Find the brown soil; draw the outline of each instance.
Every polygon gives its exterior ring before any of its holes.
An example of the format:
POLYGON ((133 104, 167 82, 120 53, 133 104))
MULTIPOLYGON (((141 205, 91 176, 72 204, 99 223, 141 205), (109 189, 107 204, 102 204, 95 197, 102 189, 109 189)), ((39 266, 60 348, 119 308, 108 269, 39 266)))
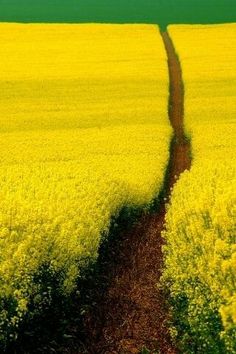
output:
POLYGON ((165 212, 163 205, 159 213, 151 216, 143 216, 138 224, 128 233, 122 235, 122 242, 117 254, 117 249, 114 255, 115 259, 111 268, 107 267, 107 274, 112 280, 107 291, 100 300, 95 308, 87 319, 88 337, 90 343, 88 343, 88 353, 123 353, 139 353, 144 346, 152 351, 160 349, 161 353, 176 353, 171 344, 166 324, 168 318, 164 295, 157 287, 158 280, 161 274, 162 262, 162 254, 161 247, 163 243, 160 235, 163 228, 165 212))
POLYGON ((168 57, 169 77, 170 83, 169 110, 169 116, 171 124, 174 130, 174 137, 173 141, 171 154, 170 158, 169 179, 169 183, 170 191, 174 184, 175 184, 176 180, 183 171, 190 168, 191 164, 191 159, 190 154, 191 150, 190 143, 186 138, 184 132, 184 126, 183 122, 184 116, 184 90, 182 78, 182 73, 181 68, 178 57, 175 52, 175 50, 171 40, 167 32, 162 32, 162 36, 168 57))
POLYGON ((177 352, 171 342, 168 330, 169 313, 164 293, 157 285, 162 272, 163 262, 162 246, 164 242, 160 234, 163 229, 166 209, 165 204, 168 200, 173 186, 182 171, 190 168, 190 143, 185 139, 183 126, 184 96, 181 70, 179 62, 168 34, 165 31, 162 35, 168 56, 170 83, 169 116, 175 133, 170 153, 169 173, 167 177, 167 186, 165 194, 160 202, 159 211, 151 215, 143 215, 137 224, 129 231, 124 232, 120 235, 119 244, 113 245, 109 250, 109 258, 103 265, 103 273, 101 277, 108 286, 103 292, 99 289, 95 295, 94 305, 86 316, 85 322, 87 342, 86 340, 86 353, 103 354, 121 353, 119 354, 140 353, 143 347, 149 349, 151 353, 173 354, 177 352))

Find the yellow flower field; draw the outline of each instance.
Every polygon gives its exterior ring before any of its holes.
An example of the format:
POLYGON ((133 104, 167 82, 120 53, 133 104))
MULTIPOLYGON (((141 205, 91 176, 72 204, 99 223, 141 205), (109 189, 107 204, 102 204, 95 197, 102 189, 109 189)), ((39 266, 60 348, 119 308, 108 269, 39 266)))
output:
POLYGON ((101 239, 107 235, 112 217, 116 217, 123 207, 142 207, 150 204, 160 191, 168 161, 171 132, 167 116, 168 94, 168 75, 165 50, 157 27, 145 25, 44 25, 0 24, 0 233, 0 286, 0 338, 2 342, 14 335, 19 322, 25 316, 30 301, 40 305, 50 293, 50 287, 42 296, 41 272, 45 278, 45 270, 57 277, 60 290, 65 296, 73 291, 81 269, 96 259, 101 239))
POLYGON ((167 230, 163 234, 167 241, 165 248, 166 266, 164 277, 171 289, 171 295, 174 300, 177 319, 178 336, 183 345, 182 352, 195 353, 236 353, 236 343, 235 339, 236 329, 236 271, 235 267, 236 243, 236 88, 236 24, 225 25, 193 26, 188 25, 172 26, 168 28, 181 62, 185 92, 185 123, 187 134, 191 137, 193 161, 191 171, 183 173, 173 191, 171 202, 166 218, 167 230), (184 347, 190 343, 190 347, 184 347))
POLYGON ((0 74, 1 86, 1 132, 8 132, 17 130, 81 128, 152 123, 162 122, 166 123, 166 100, 162 99, 167 97, 168 78, 167 67, 165 63, 166 56, 157 26, 139 25, 42 25, 0 24, 0 45, 1 68, 0 74))

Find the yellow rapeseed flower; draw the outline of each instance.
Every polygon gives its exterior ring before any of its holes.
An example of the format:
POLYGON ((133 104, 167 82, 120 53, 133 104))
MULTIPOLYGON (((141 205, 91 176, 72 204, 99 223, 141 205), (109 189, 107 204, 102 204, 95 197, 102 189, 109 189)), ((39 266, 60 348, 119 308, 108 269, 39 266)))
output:
MULTIPOLYGON (((179 56, 182 68, 185 96, 185 125, 187 133, 191 139, 193 160, 190 172, 184 172, 174 188, 169 209, 166 217, 167 229, 164 233, 167 243, 165 247, 166 267, 164 278, 170 284, 172 294, 175 299, 185 298, 187 304, 185 308, 184 322, 185 330, 187 322, 190 329, 190 342, 195 339, 198 352, 207 353, 236 353, 236 314, 236 303, 234 299, 236 291, 235 247, 236 243, 236 101, 236 23, 225 25, 192 25, 169 26, 169 31, 179 56)), ((185 334, 182 340, 188 342, 189 337, 185 334)), ((185 352, 193 353, 188 347, 185 352)))
MULTIPOLYGON (((60 291, 66 295, 74 289, 81 268, 96 260, 101 237, 107 235, 112 217, 116 217, 123 207, 140 207, 150 204, 161 189, 168 160, 171 131, 167 116, 168 96, 168 72, 165 49, 156 25, 89 25, 5 24, 0 25, 0 240, 0 299, 9 299, 10 307, 0 309, 0 327, 11 333, 27 310, 30 297, 34 293, 34 302, 40 305, 48 294, 41 294, 40 279, 45 277, 45 269, 59 281, 60 291)), ((0 340, 4 340, 6 332, 0 332, 0 340)))

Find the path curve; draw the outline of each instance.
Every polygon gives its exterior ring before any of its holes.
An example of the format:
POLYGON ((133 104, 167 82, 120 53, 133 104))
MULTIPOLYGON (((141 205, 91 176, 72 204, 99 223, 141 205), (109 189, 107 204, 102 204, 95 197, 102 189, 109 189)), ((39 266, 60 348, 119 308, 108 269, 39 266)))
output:
POLYGON ((171 146, 169 166, 169 172, 167 178, 165 192, 160 202, 159 210, 155 214, 142 216, 138 223, 130 231, 122 233, 119 242, 119 247, 113 245, 109 251, 110 257, 103 266, 104 272, 101 276, 103 280, 109 275, 109 286, 102 294, 100 289, 95 297, 94 306, 86 317, 85 325, 87 341, 86 346, 88 354, 110 354, 114 353, 126 354, 130 353, 139 354, 143 347, 153 352, 157 350, 164 354, 174 354, 177 350, 172 346, 168 331, 167 322, 169 317, 163 292, 156 286, 159 280, 163 263, 162 247, 163 243, 161 233, 163 229, 166 210, 165 202, 169 200, 171 190, 176 180, 185 169, 189 169, 191 164, 190 153, 190 144, 184 136, 183 118, 184 112, 184 95, 181 68, 171 40, 167 32, 163 32, 162 36, 168 56, 168 62, 170 82, 169 117, 174 130, 174 135, 171 146))

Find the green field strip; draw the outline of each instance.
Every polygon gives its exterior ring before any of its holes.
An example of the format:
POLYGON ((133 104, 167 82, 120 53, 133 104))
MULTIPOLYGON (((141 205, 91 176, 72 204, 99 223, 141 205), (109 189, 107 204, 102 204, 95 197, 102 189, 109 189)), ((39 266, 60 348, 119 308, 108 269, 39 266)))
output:
POLYGON ((232 22, 236 21, 236 0, 177 0, 116 0, 51 0, 41 0, 40 2, 33 0, 0 0, 0 21, 5 22, 61 22, 76 23, 87 22, 130 23, 159 23, 161 27, 165 27, 168 23, 211 23, 232 22))

